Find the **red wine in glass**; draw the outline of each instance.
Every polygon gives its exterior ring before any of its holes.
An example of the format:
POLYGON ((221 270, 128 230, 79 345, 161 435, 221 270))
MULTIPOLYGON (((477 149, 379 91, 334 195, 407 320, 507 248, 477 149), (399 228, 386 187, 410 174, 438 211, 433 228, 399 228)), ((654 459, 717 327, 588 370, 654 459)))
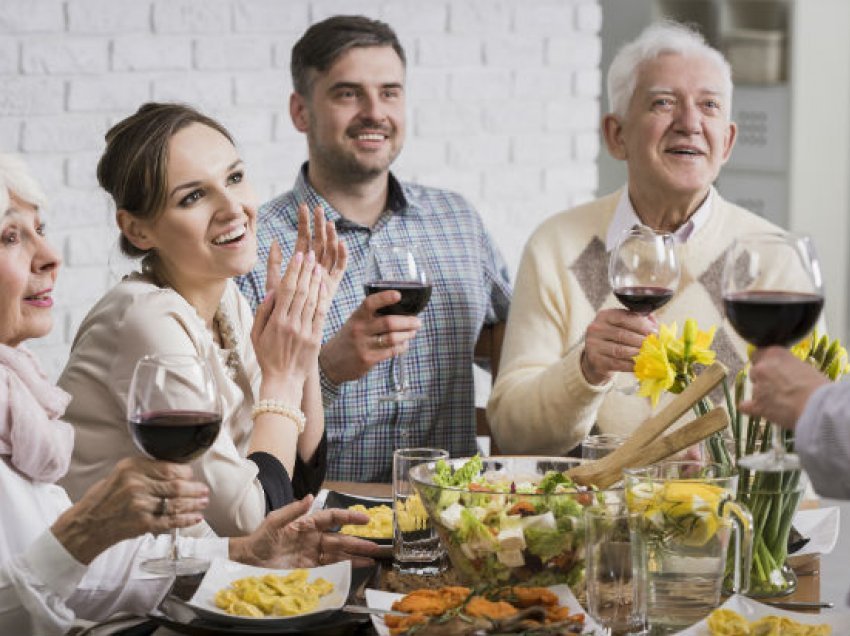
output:
POLYGON ((820 294, 761 290, 738 292, 727 295, 723 299, 726 315, 733 327, 744 340, 757 347, 764 347, 776 345, 786 347, 793 345, 812 331, 820 315, 824 304, 824 298, 820 294))
POLYGON ((646 315, 665 305, 673 296, 674 290, 669 288, 653 286, 633 286, 629 287, 617 287, 613 292, 615 296, 628 310, 641 314, 646 315))
MULTIPOLYGON (((608 280, 615 296, 626 309, 639 315, 648 315, 671 300, 679 284, 680 274, 674 236, 668 233, 656 232, 645 226, 636 226, 623 231, 609 257, 608 280)), ((636 381, 622 383, 623 378, 620 374, 614 388, 626 395, 634 394, 639 386, 636 381)))
MULTIPOLYGON (((823 285, 818 261, 812 242, 808 237, 777 233, 755 233, 736 237, 727 253, 721 280, 722 298, 727 319, 736 332, 747 342, 755 347, 780 346, 791 346, 807 335, 815 326, 824 305, 823 285)), ((796 470, 800 468, 799 457, 786 451, 784 434, 779 426, 771 424, 771 448, 739 459, 737 464, 745 469, 773 472, 796 470)))
POLYGON ((192 461, 204 453, 213 443, 219 434, 222 418, 220 413, 197 411, 168 410, 143 413, 129 420, 129 424, 135 443, 150 457, 160 460, 181 463, 192 461))
POLYGON ((381 308, 375 312, 380 315, 417 315, 428 305, 433 287, 429 284, 407 281, 373 281, 363 286, 366 295, 392 290, 398 291, 401 295, 401 300, 397 303, 381 308))
MULTIPOLYGON (((198 458, 215 442, 221 427, 222 413, 219 395, 213 376, 204 359, 193 355, 159 354, 142 357, 136 364, 128 393, 127 406, 128 427, 136 445, 146 456, 156 460, 186 463, 198 458)), ((168 557, 149 559, 141 563, 140 568, 147 572, 163 575, 189 575, 204 572, 210 563, 205 559, 181 557, 178 550, 178 531, 173 527, 171 545, 168 557)))
MULTIPOLYGON (((391 290, 399 291, 401 299, 394 304, 375 310, 378 315, 395 315, 414 316, 423 311, 429 303, 432 292, 432 284, 420 251, 415 245, 373 245, 369 257, 364 279, 364 290, 366 295, 391 290)), ((392 361, 390 375, 393 389, 378 399, 382 401, 403 402, 424 400, 426 396, 410 387, 405 372, 404 353, 398 353, 392 361)))

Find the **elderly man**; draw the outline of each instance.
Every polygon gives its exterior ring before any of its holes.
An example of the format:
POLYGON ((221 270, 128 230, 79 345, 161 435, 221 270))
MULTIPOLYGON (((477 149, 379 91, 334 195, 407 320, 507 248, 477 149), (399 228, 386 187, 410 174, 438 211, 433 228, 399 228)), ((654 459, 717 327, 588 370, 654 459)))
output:
MULTIPOLYGON (((302 168, 292 190, 267 203, 260 211, 258 238, 260 255, 267 257, 272 240, 280 241, 286 259, 296 243, 298 206, 307 203, 322 227, 322 216, 332 222, 350 251, 348 267, 325 324, 325 339, 319 359, 328 441, 328 475, 335 480, 389 481, 393 449, 401 446, 445 447, 454 457, 475 453, 473 349, 482 325, 506 318, 510 292, 506 268, 475 209, 457 194, 401 182, 389 170, 402 148, 405 134, 405 53, 392 29, 387 24, 359 16, 335 16, 311 26, 293 48, 291 67, 294 89, 289 108, 293 123, 307 137, 309 160, 302 168), (418 244, 434 289, 428 306, 419 316, 381 315, 381 310, 401 301, 398 290, 363 295, 370 248, 393 244, 418 244), (394 355, 410 348, 405 363, 412 387, 426 396, 422 401, 383 402, 379 399, 390 390, 390 370, 394 355)), ((265 257, 262 264, 239 282, 243 292, 255 305, 264 295, 265 257)))
POLYGON ((643 339, 660 324, 695 317, 703 330, 718 324, 714 347, 722 361, 735 370, 746 360, 746 345, 724 322, 720 294, 720 275, 725 254, 735 236, 744 232, 781 231, 770 223, 722 199, 712 186, 733 148, 737 127, 729 120, 732 89, 730 67, 722 55, 707 45, 699 34, 673 22, 653 25, 619 51, 608 72, 608 89, 612 112, 602 120, 604 138, 611 154, 627 163, 628 183, 618 192, 554 216, 539 226, 526 245, 516 282, 516 290, 507 327, 500 373, 487 409, 496 441, 504 452, 565 454, 581 442, 595 423, 601 432, 628 434, 650 413, 649 400, 612 389, 617 374, 631 372, 643 339), (653 316, 643 316, 620 309, 606 278, 608 256, 623 231, 637 225, 672 233, 678 238, 681 279, 675 297, 653 316))

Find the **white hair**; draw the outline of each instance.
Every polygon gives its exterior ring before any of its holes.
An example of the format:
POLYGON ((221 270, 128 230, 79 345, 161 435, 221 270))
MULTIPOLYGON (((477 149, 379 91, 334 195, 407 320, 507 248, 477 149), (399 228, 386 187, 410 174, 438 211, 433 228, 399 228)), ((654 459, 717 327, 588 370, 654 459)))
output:
POLYGON ((684 56, 700 56, 715 64, 723 77, 723 90, 727 103, 731 106, 732 88, 731 67, 721 52, 708 45, 701 34, 689 27, 671 20, 665 20, 649 26, 634 40, 621 47, 611 64, 607 76, 607 84, 609 107, 612 112, 621 118, 625 116, 636 87, 639 66, 664 54, 676 54, 684 56))
POLYGON ((18 156, 4 153, 0 153, 0 217, 10 206, 10 193, 22 201, 38 208, 46 204, 47 198, 22 159, 18 156))

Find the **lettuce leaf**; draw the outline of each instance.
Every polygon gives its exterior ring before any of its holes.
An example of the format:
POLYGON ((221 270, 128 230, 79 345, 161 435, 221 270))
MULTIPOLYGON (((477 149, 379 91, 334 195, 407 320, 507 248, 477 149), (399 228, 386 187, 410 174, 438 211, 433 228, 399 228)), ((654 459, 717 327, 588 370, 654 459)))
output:
POLYGON ((559 555, 563 552, 571 547, 572 541, 570 535, 565 534, 558 529, 553 529, 530 527, 525 529, 525 538, 528 551, 532 554, 537 556, 545 563, 559 555))
POLYGON ((483 470, 483 463, 480 456, 477 454, 459 468, 452 475, 452 470, 448 463, 441 459, 436 463, 434 475, 432 479, 434 484, 443 487, 465 487, 483 470))

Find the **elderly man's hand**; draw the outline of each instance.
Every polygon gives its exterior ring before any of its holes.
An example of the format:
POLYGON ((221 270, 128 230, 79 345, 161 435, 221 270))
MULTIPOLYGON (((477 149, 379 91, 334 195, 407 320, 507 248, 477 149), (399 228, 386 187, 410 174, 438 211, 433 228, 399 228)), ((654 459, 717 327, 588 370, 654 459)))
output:
POLYGON ((77 503, 62 514, 50 529, 59 541, 81 563, 88 564, 101 552, 115 543, 149 532, 157 534, 176 528, 186 527, 200 522, 203 518, 201 511, 207 506, 209 490, 206 485, 193 480, 193 473, 190 466, 135 457, 122 459, 106 478, 94 484, 77 503))
POLYGON ((584 350, 582 354, 581 363, 582 372, 589 383, 599 385, 609 381, 615 372, 632 372, 634 368, 633 357, 637 355, 645 337, 656 330, 657 324, 654 317, 641 315, 621 309, 607 309, 599 311, 586 330, 584 350))
POLYGON ((785 428, 794 429, 809 399, 816 389, 829 382, 828 378, 812 366, 796 358, 786 349, 779 347, 770 347, 757 350, 753 356, 753 364, 749 375, 753 385, 751 399, 741 403, 739 408, 743 413, 762 417, 785 428))
POLYGON ((309 496, 299 501, 288 505, 269 514, 259 528, 248 537, 234 538, 230 540, 230 554, 232 559, 246 563, 280 568, 311 567, 347 560, 351 561, 353 567, 370 566, 380 549, 374 542, 345 535, 332 531, 345 524, 368 524, 368 515, 340 509, 330 509, 308 514, 313 498, 309 496))

